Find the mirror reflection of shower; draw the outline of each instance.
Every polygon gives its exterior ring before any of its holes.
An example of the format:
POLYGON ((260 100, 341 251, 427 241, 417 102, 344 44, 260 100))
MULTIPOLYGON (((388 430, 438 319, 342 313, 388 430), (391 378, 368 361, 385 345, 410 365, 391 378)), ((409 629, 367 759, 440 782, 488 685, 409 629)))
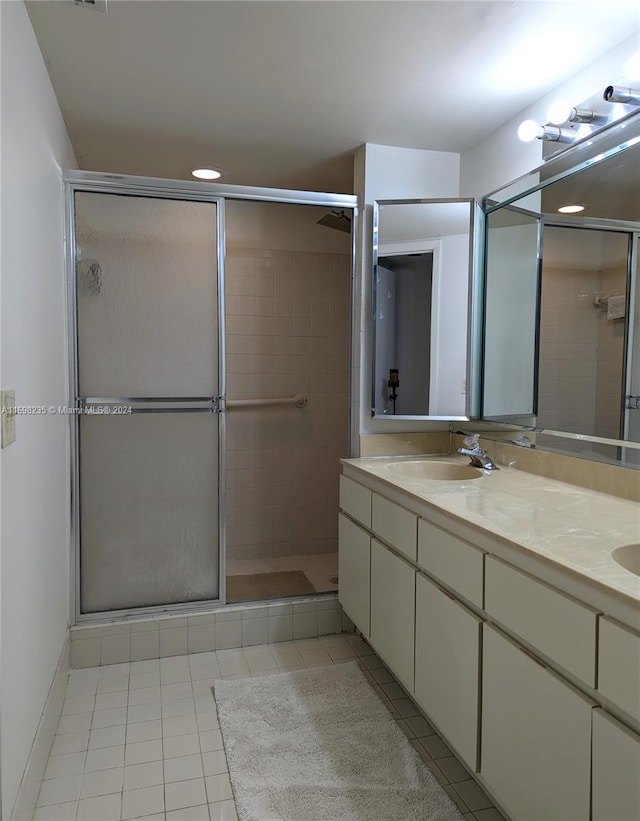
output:
POLYGON ((624 418, 625 369, 628 313, 627 296, 629 285, 629 234, 621 231, 548 225, 544 228, 541 300, 537 423, 544 427, 610 438, 621 438, 624 418))

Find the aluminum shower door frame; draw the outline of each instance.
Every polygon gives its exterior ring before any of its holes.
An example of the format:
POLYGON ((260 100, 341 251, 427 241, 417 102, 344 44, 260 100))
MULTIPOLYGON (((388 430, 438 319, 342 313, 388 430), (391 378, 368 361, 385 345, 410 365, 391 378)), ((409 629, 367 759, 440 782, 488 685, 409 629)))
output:
MULTIPOLYGON (((356 294, 355 263, 358 225, 358 198, 354 195, 219 184, 75 170, 70 170, 64 173, 65 193, 65 233, 64 237, 67 303, 68 381, 69 408, 78 408, 78 353, 75 246, 75 192, 106 193, 216 203, 218 317, 218 463, 218 507, 219 595, 217 599, 147 607, 131 608, 95 613, 82 613, 80 595, 79 414, 69 414, 70 460, 70 581, 71 589, 69 618, 72 625, 110 622, 125 619, 194 613, 223 608, 226 604, 226 517, 225 506, 226 484, 226 373, 225 276, 226 243, 225 200, 240 200, 298 205, 309 205, 348 210, 352 217, 350 268, 350 298, 349 315, 350 341, 357 334, 355 303, 356 294)), ((351 456, 358 435, 353 402, 350 402, 348 425, 348 451, 351 456)), ((348 396, 354 396, 352 347, 350 343, 348 354, 348 396)))

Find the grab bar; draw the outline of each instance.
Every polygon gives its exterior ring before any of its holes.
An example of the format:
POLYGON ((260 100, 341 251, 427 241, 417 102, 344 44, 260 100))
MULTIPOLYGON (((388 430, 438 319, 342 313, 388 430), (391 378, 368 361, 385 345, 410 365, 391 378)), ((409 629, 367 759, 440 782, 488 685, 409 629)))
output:
POLYGON ((234 409, 253 408, 263 406, 287 406, 292 405, 300 409, 306 406, 308 402, 307 396, 299 394, 293 397, 279 398, 249 399, 226 400, 226 405, 227 409, 234 409))

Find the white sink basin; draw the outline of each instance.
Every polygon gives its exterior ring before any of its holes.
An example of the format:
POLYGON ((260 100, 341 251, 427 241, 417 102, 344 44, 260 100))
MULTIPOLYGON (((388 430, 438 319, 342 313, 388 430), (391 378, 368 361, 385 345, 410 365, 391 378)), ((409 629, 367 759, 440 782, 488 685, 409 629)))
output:
POLYGON ((633 573, 640 576, 640 544, 629 544, 616 549, 612 553, 612 557, 620 566, 633 573))
POLYGON ((408 460, 390 464, 385 467, 389 472, 401 477, 430 480, 451 481, 460 481, 481 478, 482 470, 471 466, 451 463, 427 460, 408 460))

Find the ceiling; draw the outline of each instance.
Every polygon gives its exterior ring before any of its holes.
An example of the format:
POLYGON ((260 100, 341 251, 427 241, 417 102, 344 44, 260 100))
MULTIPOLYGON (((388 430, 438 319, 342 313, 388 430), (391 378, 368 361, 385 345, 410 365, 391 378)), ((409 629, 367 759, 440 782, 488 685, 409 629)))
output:
POLYGON ((28 2, 28 8, 81 168, 101 171, 187 179, 192 167, 202 164, 225 168, 224 183, 352 192, 353 151, 364 142, 460 152, 479 142, 503 122, 639 29, 637 2, 593 0, 404 1, 388 0, 282 2, 276 1, 109 0, 107 14, 63 0, 28 2))

